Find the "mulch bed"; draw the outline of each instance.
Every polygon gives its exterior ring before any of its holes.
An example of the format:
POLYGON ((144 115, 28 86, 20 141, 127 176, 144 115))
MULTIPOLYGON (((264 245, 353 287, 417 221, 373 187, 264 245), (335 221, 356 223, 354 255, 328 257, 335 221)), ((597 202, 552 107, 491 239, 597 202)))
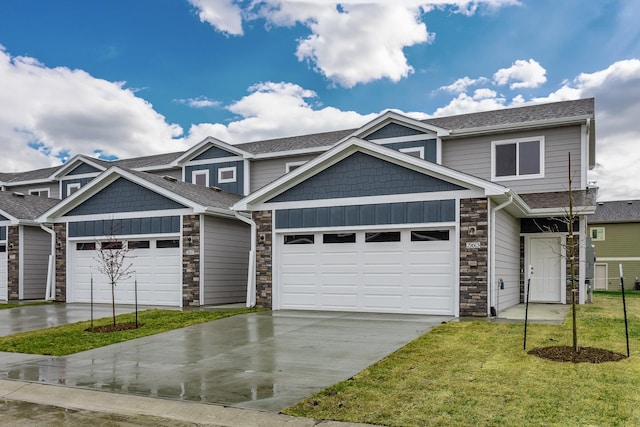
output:
POLYGON ((85 329, 86 332, 104 333, 122 331, 134 329, 139 328, 143 326, 142 322, 137 324, 134 322, 124 322, 122 323, 118 323, 115 325, 112 324, 94 327, 85 329))
POLYGON ((586 363, 599 363, 620 361, 627 358, 625 355, 607 350, 598 348, 584 347, 579 347, 578 353, 574 352, 573 347, 569 346, 549 346, 551 347, 534 348, 527 353, 535 356, 546 359, 559 362, 586 363))

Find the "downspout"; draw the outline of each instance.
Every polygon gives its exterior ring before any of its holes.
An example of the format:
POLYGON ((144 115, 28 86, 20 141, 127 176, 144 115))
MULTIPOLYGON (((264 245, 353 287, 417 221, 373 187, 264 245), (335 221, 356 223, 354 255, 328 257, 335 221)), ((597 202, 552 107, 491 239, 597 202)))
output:
POLYGON ((55 231, 47 227, 43 224, 40 224, 40 228, 51 235, 51 253, 49 257, 49 262, 48 267, 46 287, 45 300, 50 301, 55 300, 55 252, 56 236, 55 231))
POLYGON ((256 239, 257 228, 256 224, 253 220, 242 215, 238 211, 233 211, 236 218, 245 223, 250 225, 251 229, 251 246, 249 254, 247 285, 247 290, 246 307, 254 307, 256 303, 256 285, 255 262, 255 257, 257 245, 257 237, 256 239))
POLYGON ((496 212, 510 205, 513 201, 513 197, 511 194, 508 200, 497 206, 491 210, 490 225, 490 272, 491 284, 488 289, 490 310, 490 315, 494 316, 497 315, 498 304, 495 271, 496 235, 495 228, 496 212), (495 297, 495 306, 491 305, 495 297))

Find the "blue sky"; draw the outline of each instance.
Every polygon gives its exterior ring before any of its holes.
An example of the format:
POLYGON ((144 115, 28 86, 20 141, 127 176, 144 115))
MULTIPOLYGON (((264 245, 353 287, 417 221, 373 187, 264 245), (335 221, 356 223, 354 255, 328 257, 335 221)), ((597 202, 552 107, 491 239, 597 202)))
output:
POLYGON ((640 156, 640 32, 640 2, 633 0, 476 0, 323 1, 317 0, 135 0, 27 0, 0 2, 0 135, 6 172, 55 165, 78 153, 114 158, 183 150, 210 135, 232 143, 360 126, 390 107, 418 118, 516 106, 524 103, 595 97, 598 139, 597 167, 589 176, 599 183, 601 200, 640 198, 640 185, 636 177, 640 156))

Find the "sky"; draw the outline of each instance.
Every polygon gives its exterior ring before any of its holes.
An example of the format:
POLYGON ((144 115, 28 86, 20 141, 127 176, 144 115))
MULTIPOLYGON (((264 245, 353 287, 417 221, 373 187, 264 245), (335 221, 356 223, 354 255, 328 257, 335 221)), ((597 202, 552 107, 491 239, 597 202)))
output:
POLYGON ((346 0, 338 3, 326 0, 0 0, 0 146, 3 159, 2 173, 55 166, 80 153, 107 159, 114 159, 185 150, 211 135, 231 144, 362 126, 389 108, 418 119, 512 107, 532 103, 596 97, 597 165, 588 175, 599 186, 599 200, 640 199, 640 2, 636 0, 346 0))

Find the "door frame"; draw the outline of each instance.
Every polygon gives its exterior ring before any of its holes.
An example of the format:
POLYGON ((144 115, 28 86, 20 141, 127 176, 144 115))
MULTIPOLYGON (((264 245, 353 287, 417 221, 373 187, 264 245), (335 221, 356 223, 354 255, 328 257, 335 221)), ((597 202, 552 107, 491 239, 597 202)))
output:
POLYGON ((560 242, 560 254, 557 254, 560 258, 559 284, 560 288, 560 300, 556 303, 567 304, 567 295, 566 288, 567 284, 566 265, 566 235, 563 233, 548 233, 538 233, 529 235, 525 235, 525 253, 523 271, 525 272, 524 295, 526 302, 527 296, 526 276, 528 267, 531 263, 531 241, 535 239, 546 239, 557 238, 560 242))

